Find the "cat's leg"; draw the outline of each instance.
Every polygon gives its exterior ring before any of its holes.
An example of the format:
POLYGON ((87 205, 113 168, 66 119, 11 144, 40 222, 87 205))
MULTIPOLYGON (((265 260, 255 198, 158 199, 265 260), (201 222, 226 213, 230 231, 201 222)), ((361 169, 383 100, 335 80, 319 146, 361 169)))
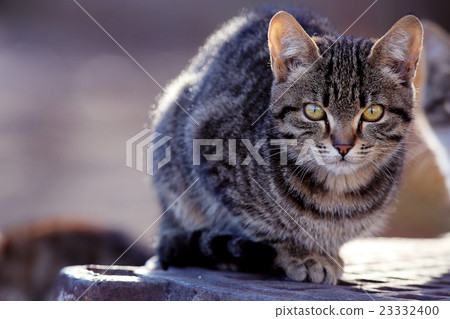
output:
POLYGON ((159 241, 157 249, 158 261, 163 269, 168 269, 169 266, 183 267, 190 266, 201 265, 206 262, 203 257, 199 253, 195 243, 197 241, 195 233, 186 231, 180 228, 173 228, 169 229, 166 229, 160 232, 159 241))
POLYGON ((275 260, 275 266, 281 268, 290 279, 298 281, 306 281, 315 283, 336 284, 338 279, 342 276, 343 270, 343 262, 339 255, 337 254, 331 256, 318 254, 317 252, 308 250, 290 243, 282 243, 273 245, 277 252, 277 256, 275 260))
POLYGON ((252 241, 247 237, 225 233, 207 231, 203 231, 199 238, 199 249, 204 256, 213 260, 216 269, 252 272, 266 272, 271 271, 276 254, 275 250, 269 245, 259 242, 252 241))
POLYGON ((192 231, 188 231, 174 225, 167 227, 167 224, 162 228, 158 247, 158 254, 159 262, 163 269, 167 269, 170 266, 184 267, 189 266, 196 266, 220 269, 234 270, 256 272, 267 271, 272 267, 276 252, 271 246, 261 243, 252 241, 246 237, 204 229, 192 231))

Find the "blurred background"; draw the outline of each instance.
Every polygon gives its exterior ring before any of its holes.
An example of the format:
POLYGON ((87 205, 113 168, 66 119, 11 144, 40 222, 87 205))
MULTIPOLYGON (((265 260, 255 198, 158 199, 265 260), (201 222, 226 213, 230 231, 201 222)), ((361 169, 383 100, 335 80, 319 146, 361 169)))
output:
MULTIPOLYGON (((125 141, 146 126, 149 111, 162 91, 73 1, 42 0, 38 1, 14 0, 2 1, 0 8, 0 232, 45 218, 70 218, 121 230, 135 239, 161 214, 148 176, 125 166, 125 141)), ((268 1, 217 1, 195 0, 188 1, 98 0, 78 0, 83 7, 163 86, 180 73, 196 52, 207 36, 228 19, 239 13, 242 8, 250 8, 268 1)), ((450 206, 446 200, 443 181, 429 156, 425 153, 410 164, 398 211, 393 215, 391 224, 383 236, 431 237, 450 230, 450 206)), ((450 27, 448 1, 399 0, 395 1, 380 0, 347 33, 379 38, 399 18, 410 13, 436 22, 448 31, 450 27)), ((300 0, 283 3, 304 6, 328 16, 342 33, 373 1, 350 1, 300 0)), ((149 242, 157 229, 155 225, 143 239, 143 243, 149 242)))

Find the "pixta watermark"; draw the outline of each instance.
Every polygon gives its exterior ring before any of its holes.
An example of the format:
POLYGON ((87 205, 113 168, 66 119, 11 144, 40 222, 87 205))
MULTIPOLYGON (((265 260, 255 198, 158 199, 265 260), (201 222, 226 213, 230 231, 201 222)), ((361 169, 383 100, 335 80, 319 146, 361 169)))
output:
MULTIPOLYGON (((304 141, 300 144, 297 139, 260 139, 253 143, 248 139, 192 139, 192 148, 187 148, 183 150, 184 153, 188 149, 192 149, 192 154, 184 154, 184 156, 192 156, 192 166, 201 165, 203 159, 209 162, 226 162, 227 165, 233 166, 240 165, 244 166, 249 165, 253 160, 258 165, 269 165, 268 161, 262 156, 260 152, 264 145, 268 145, 272 149, 276 146, 279 160, 279 165, 288 165, 288 147, 295 148, 296 159, 295 160, 295 165, 300 166, 307 162, 313 161, 318 165, 325 165, 324 161, 313 140, 309 139, 304 141), (245 149, 246 154, 242 160, 237 154, 238 148, 245 149), (204 151, 206 147, 208 152, 204 151)), ((170 143, 171 137, 158 132, 153 132, 148 129, 144 129, 126 141, 126 166, 153 176, 155 172, 167 164, 172 160, 172 152, 178 151, 172 148, 170 143), (155 163, 154 160, 154 154, 159 148, 163 148, 164 156, 155 163)))

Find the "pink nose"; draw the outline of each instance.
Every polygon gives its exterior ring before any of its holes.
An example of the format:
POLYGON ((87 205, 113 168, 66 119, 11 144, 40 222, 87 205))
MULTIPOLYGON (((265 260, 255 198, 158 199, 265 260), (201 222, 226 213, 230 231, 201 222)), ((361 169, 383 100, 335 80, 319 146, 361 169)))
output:
POLYGON ((346 145, 337 144, 333 145, 339 152, 342 157, 343 157, 348 154, 348 152, 352 149, 353 145, 346 145))

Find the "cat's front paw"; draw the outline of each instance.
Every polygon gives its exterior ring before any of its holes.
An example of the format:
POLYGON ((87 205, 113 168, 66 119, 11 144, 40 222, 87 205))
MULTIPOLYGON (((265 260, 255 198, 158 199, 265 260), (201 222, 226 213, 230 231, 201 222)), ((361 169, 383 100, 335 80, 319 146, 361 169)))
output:
POLYGON ((297 257, 291 256, 280 256, 277 261, 278 266, 283 269, 287 277, 296 281, 302 281, 335 285, 342 274, 342 269, 343 265, 342 261, 339 257, 333 258, 326 256, 319 255, 315 253, 312 253, 306 256, 297 257))

